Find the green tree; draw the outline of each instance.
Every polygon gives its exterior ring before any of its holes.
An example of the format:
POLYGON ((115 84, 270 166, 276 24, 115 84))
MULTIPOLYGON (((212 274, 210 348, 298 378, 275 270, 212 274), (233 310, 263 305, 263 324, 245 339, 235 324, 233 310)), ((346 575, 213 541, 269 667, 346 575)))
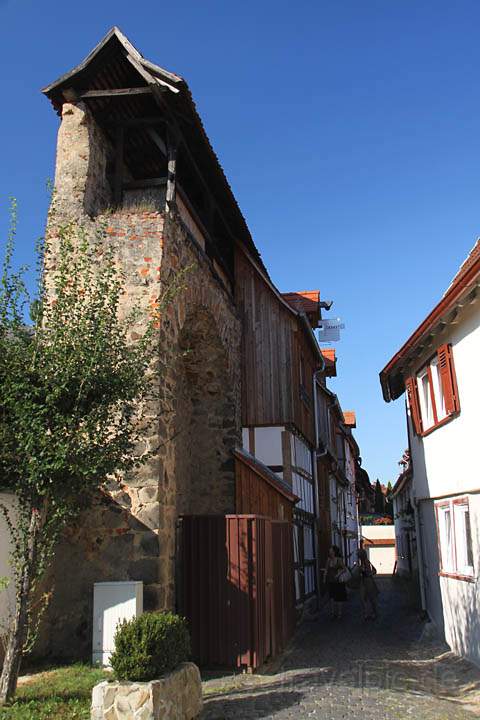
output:
POLYGON ((393 487, 391 481, 389 481, 387 487, 385 499, 385 514, 393 519, 393 487))
MULTIPOLYGON (((115 260, 115 252, 101 229, 92 235, 83 226, 74 223, 63 225, 39 247, 38 293, 30 298, 25 283, 25 269, 14 271, 12 264, 16 226, 16 204, 12 202, 12 227, 7 238, 0 289, 0 486, 16 495, 15 518, 5 506, 0 506, 10 529, 13 548, 11 558, 15 582, 15 608, 10 622, 4 663, 0 681, 0 704, 8 702, 14 695, 23 654, 33 645, 42 610, 48 599, 48 592, 39 598, 39 582, 45 575, 57 541, 66 523, 77 517, 101 484, 137 467, 150 456, 137 454, 138 441, 154 417, 150 403, 155 400, 151 375, 157 317, 143 316, 135 307, 125 319, 120 319, 119 309, 124 288, 124 278, 115 260), (135 323, 144 330, 142 338, 134 343, 127 342, 127 332, 135 323), (33 324, 27 328, 24 320, 29 309, 33 324)), ((182 282, 180 274, 159 299, 159 313, 163 310, 182 282)))
POLYGON ((385 510, 385 498, 381 486, 379 479, 376 480, 375 488, 374 507, 375 513, 384 515, 385 510))

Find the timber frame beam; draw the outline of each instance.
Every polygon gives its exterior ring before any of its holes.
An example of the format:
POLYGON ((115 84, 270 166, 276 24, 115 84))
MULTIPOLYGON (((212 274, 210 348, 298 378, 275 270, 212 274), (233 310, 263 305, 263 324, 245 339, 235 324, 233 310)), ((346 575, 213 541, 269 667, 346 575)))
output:
POLYGON ((118 98, 129 97, 137 95, 152 95, 152 89, 149 87, 136 87, 132 88, 123 88, 101 89, 96 89, 87 91, 80 95, 80 99, 85 100, 91 99, 112 98, 118 98))

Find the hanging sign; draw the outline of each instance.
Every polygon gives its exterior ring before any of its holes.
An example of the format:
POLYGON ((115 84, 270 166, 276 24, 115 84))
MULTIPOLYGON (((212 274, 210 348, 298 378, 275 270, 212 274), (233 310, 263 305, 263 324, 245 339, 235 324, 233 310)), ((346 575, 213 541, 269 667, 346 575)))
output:
POLYGON ((345 329, 345 325, 340 318, 323 318, 319 321, 318 330, 318 338, 320 342, 336 342, 340 340, 340 330, 345 329))

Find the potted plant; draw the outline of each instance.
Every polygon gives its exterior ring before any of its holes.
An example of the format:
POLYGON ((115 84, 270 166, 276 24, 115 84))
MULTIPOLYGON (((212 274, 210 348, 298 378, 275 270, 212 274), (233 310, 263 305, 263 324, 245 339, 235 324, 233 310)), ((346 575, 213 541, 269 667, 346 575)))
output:
POLYGON ((152 612, 118 624, 115 636, 115 649, 111 656, 110 663, 116 679, 112 682, 105 681, 94 687, 92 695, 92 720, 153 720, 157 718, 181 720, 191 720, 200 714, 202 707, 202 695, 200 674, 196 665, 188 661, 190 654, 190 639, 185 619, 172 613, 152 612))

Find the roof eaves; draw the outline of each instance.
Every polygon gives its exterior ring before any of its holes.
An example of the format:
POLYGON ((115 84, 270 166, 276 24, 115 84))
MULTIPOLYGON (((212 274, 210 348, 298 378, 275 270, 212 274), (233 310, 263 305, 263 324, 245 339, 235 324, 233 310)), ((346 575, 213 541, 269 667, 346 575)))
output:
POLYGON ((448 321, 450 314, 463 304, 462 300, 470 294, 473 288, 475 294, 480 278, 480 255, 464 273, 460 274, 441 299, 425 319, 412 334, 400 349, 391 359, 379 374, 384 400, 388 402, 398 397, 403 393, 395 394, 392 390, 390 384, 390 377, 400 362, 408 357, 410 352, 418 346, 423 338, 429 334, 436 326, 448 321))

